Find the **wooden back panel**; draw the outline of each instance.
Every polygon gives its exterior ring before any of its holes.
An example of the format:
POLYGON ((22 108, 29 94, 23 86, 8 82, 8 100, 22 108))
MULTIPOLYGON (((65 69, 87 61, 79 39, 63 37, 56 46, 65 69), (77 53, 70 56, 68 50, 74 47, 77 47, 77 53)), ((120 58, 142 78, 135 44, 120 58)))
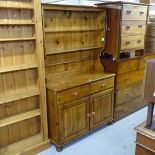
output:
POLYGON ((54 73, 58 73, 68 71, 74 71, 89 70, 93 68, 99 56, 99 53, 103 50, 104 46, 105 20, 105 13, 104 9, 94 8, 96 7, 73 6, 66 6, 56 5, 42 4, 43 12, 44 34, 44 45, 45 53, 46 75, 54 73))
POLYGON ((0 2, 0 66, 0 155, 1 153, 1 148, 21 140, 41 133, 42 139, 48 139, 47 128, 45 88, 44 58, 43 51, 43 44, 41 20, 41 5, 39 0, 6 0, 0 2))

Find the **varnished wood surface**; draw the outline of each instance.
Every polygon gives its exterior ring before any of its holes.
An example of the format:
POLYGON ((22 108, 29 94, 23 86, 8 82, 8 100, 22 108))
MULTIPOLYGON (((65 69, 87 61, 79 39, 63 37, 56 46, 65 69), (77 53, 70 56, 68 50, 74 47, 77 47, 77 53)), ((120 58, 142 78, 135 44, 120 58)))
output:
POLYGON ((63 74, 65 73, 55 74, 49 75, 47 78, 47 88, 52 90, 57 91, 63 90, 69 88, 75 87, 76 86, 85 84, 97 81, 103 79, 110 78, 108 77, 112 77, 115 75, 113 74, 102 72, 89 71, 87 72, 81 72, 77 73, 73 72, 74 73, 69 72, 67 75, 67 73, 63 74))

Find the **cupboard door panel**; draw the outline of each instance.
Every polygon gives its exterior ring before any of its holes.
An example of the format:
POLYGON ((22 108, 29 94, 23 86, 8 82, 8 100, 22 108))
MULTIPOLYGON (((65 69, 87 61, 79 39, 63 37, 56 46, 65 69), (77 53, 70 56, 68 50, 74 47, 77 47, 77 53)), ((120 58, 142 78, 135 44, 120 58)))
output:
POLYGON ((90 97, 90 105, 91 103, 90 107, 91 115, 90 127, 91 129, 95 128, 112 120, 113 118, 113 89, 108 89, 110 90, 105 91, 95 94, 90 97))
POLYGON ((83 99, 76 100, 67 104, 59 106, 58 108, 59 118, 59 143, 62 144, 66 142, 70 141, 77 137, 78 137, 83 134, 89 131, 89 116, 88 118, 89 110, 89 98, 87 97, 85 98, 81 98, 83 99))

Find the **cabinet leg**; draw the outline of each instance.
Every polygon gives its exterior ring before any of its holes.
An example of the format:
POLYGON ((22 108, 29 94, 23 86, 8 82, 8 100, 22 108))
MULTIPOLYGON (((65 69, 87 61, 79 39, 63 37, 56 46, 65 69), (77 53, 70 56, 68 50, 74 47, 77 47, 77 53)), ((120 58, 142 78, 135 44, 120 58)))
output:
POLYGON ((63 146, 56 146, 56 150, 59 152, 61 152, 63 150, 63 146))
POLYGON ((146 128, 151 128, 152 124, 153 117, 154 103, 150 102, 148 105, 148 109, 147 116, 146 128))
POLYGON ((115 121, 113 120, 109 122, 108 125, 111 125, 115 123, 115 121))

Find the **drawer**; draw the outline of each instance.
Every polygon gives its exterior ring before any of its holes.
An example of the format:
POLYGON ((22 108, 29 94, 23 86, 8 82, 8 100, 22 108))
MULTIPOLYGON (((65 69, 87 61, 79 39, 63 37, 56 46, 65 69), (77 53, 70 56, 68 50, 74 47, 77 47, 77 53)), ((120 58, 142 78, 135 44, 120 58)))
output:
POLYGON ((112 78, 105 79, 91 83, 90 86, 90 90, 91 94, 101 91, 114 87, 114 77, 110 77, 112 78))
POLYGON ((147 14, 147 8, 148 8, 147 6, 143 6, 135 5, 125 4, 124 6, 123 4, 122 19, 123 20, 146 20, 147 14))
POLYGON ((155 53, 154 55, 146 56, 142 57, 144 58, 139 59, 139 64, 138 69, 144 69, 145 67, 146 61, 150 59, 155 59, 155 53))
POLYGON ((136 36, 122 36, 121 41, 121 50, 125 50, 136 49, 144 49, 144 35, 140 35, 136 36))
POLYGON ((75 88, 65 90, 57 93, 57 101, 58 105, 62 104, 75 100, 79 98, 84 97, 89 95, 89 84, 85 84, 87 85, 83 85, 78 87, 73 87, 75 88))
POLYGON ((116 80, 116 89, 118 90, 126 88, 130 86, 131 86, 131 85, 143 80, 144 76, 144 70, 139 70, 137 71, 131 72, 123 74, 121 74, 117 75, 116 80))
POLYGON ((138 68, 138 59, 134 59, 130 60, 127 60, 119 62, 117 66, 117 74, 127 73, 132 71, 136 71, 138 68))
POLYGON ((122 21, 122 30, 121 31, 122 35, 136 35, 140 34, 141 36, 143 34, 144 36, 146 27, 146 21, 122 21))
POLYGON ((133 99, 137 97, 142 96, 142 81, 136 83, 135 84, 130 86, 127 88, 120 90, 116 92, 116 105, 119 105, 123 103, 133 99), (138 90, 140 91, 137 91, 138 90))

